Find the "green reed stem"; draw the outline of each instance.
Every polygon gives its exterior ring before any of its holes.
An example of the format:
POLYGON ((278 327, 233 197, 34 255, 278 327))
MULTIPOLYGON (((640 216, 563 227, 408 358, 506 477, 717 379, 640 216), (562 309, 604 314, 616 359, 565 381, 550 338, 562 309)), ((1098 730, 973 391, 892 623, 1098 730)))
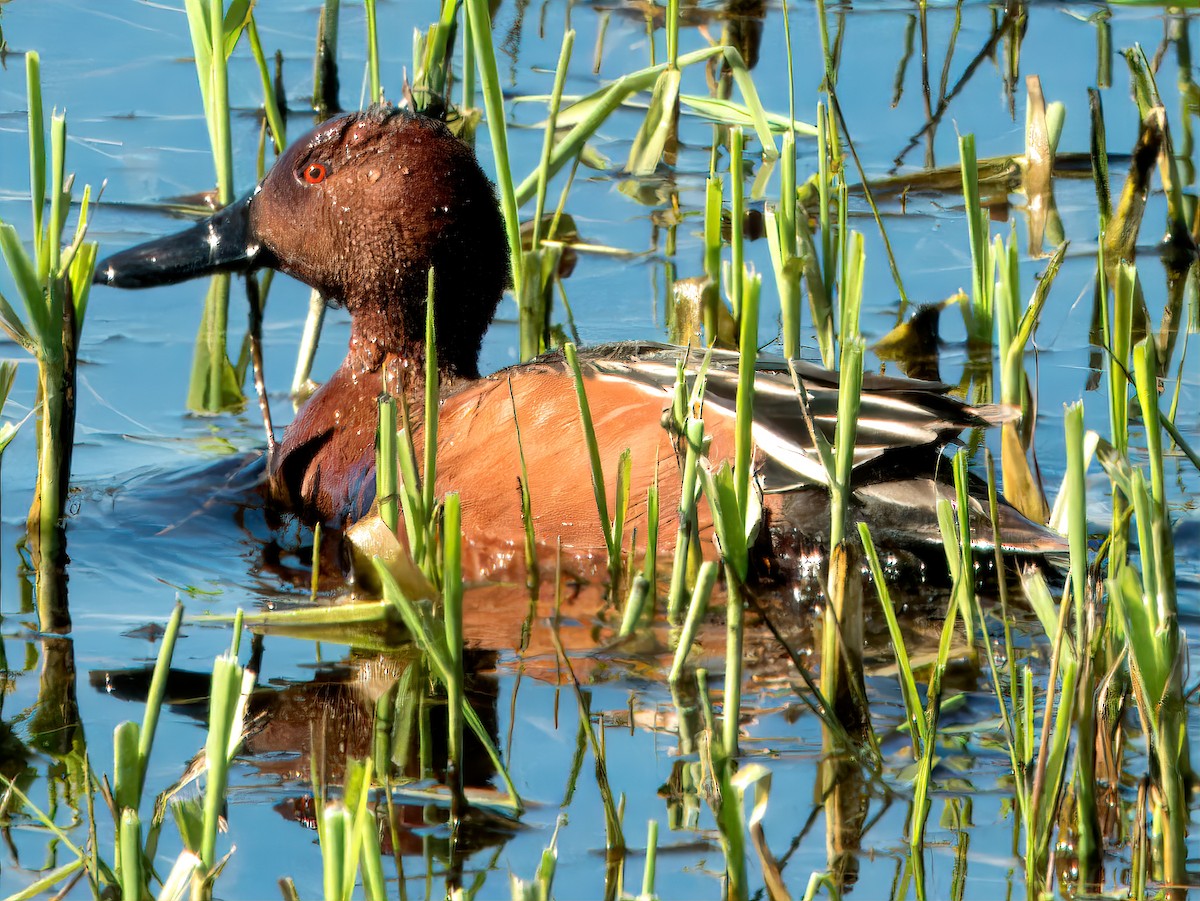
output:
POLYGON ((232 44, 227 45, 227 35, 224 22, 224 0, 185 0, 199 83, 209 132, 217 183, 217 203, 223 207, 234 200, 233 167, 227 69, 227 59, 233 48, 232 44))
MULTIPOLYGON (((1135 265, 1120 259, 1112 269, 1112 308, 1110 317, 1107 293, 1101 293, 1099 299, 1104 337, 1109 349, 1106 362, 1111 441, 1119 456, 1125 459, 1129 452, 1129 377, 1138 276, 1135 265)), ((1108 576, 1115 576, 1119 567, 1125 565, 1129 540, 1129 498, 1120 492, 1114 492, 1113 499, 1111 545, 1108 561, 1108 576)), ((1104 260, 1104 246, 1101 242, 1099 253, 1098 277, 1103 283, 1109 271, 1104 260)))
MULTIPOLYGON (((621 492, 618 484, 618 522, 610 519, 603 469, 601 464, 599 447, 576 348, 573 343, 568 342, 564 347, 564 355, 573 376, 576 394, 585 441, 588 450, 594 499, 608 553, 610 573, 619 570, 622 551, 622 534, 616 528, 623 526, 623 512, 620 498, 621 492)), ((622 457, 622 462, 619 472, 627 472, 629 459, 627 450, 622 457)), ((626 477, 624 497, 628 497, 628 483, 626 477)), ((615 591, 616 580, 612 584, 615 591)))
POLYGON ((364 0, 367 36, 367 56, 370 97, 371 104, 378 104, 382 99, 377 31, 376 20, 376 0, 364 0))
POLYGON ((537 189, 535 209, 532 227, 531 249, 536 252, 539 248, 541 236, 541 226, 545 208, 545 202, 549 177, 549 160, 555 141, 558 115, 575 37, 574 30, 568 30, 563 37, 552 90, 542 145, 540 162, 537 172, 537 189))
POLYGON ((701 565, 687 610, 687 615, 679 635, 669 679, 670 684, 675 685, 682 674, 689 653, 705 617, 707 613, 709 601, 719 572, 717 564, 711 561, 705 561, 701 565))
POLYGON ((523 268, 521 264, 521 241, 518 202, 513 185, 502 91, 491 32, 491 17, 487 0, 464 0, 467 27, 470 31, 483 94, 487 120, 495 162, 498 191, 512 257, 513 294, 522 297, 523 268))
POLYGON ((150 754, 166 692, 167 682, 174 650, 183 619, 183 605, 177 600, 164 630, 145 705, 145 711, 138 744, 139 775, 137 782, 136 803, 132 806, 137 807, 144 789, 150 754))
POLYGON ((782 340, 784 355, 789 359, 798 358, 800 353, 800 330, 801 326, 800 291, 801 261, 797 260, 796 189, 796 164, 794 131, 784 134, 780 178, 780 200, 776 211, 768 211, 767 234, 777 289, 779 293, 782 340))
POLYGON ((1084 455, 1084 419, 1082 403, 1075 403, 1067 409, 1064 418, 1066 446, 1067 482, 1070 500, 1068 511, 1068 536, 1074 619, 1075 657, 1079 667, 1077 700, 1075 765, 1072 783, 1076 800, 1077 847, 1081 876, 1093 880, 1103 852, 1103 839, 1097 813, 1096 749, 1097 745, 1096 702, 1098 685, 1097 662, 1093 646, 1096 603, 1088 595, 1088 577, 1089 569, 1086 482, 1086 463, 1084 455))
MULTIPOLYGON (((25 314, 24 322, 6 298, 0 295, 0 327, 38 361, 38 474, 27 523, 38 583, 37 605, 42 630, 64 632, 71 624, 60 577, 65 536, 61 527, 69 482, 74 439, 77 351, 96 254, 96 244, 84 242, 88 223, 91 189, 84 188, 72 242, 64 249, 62 233, 71 203, 70 181, 66 178, 66 115, 53 114, 50 124, 50 159, 46 159, 39 58, 32 52, 26 58, 31 194, 36 204, 31 256, 12 224, 0 221, 0 248, 22 302, 25 314), (45 219, 45 198, 48 189, 50 202, 49 222, 45 219)), ((11 428, 4 437, 11 441, 11 428)))
MULTIPOLYGON (((918 724, 921 737, 921 753, 913 786, 913 804, 909 819, 910 847, 914 854, 921 854, 925 846, 925 830, 931 803, 933 765, 936 757, 938 724, 940 719, 942 698, 942 682, 948 662, 956 626, 958 607, 952 597, 947 610, 940 635, 937 653, 927 689, 927 699, 923 715, 919 717, 918 724)), ((949 505, 943 498, 939 503, 944 507, 949 505)), ((973 578, 973 573, 959 577, 973 578)), ((956 587, 953 594, 959 593, 956 587)))
POLYGON ((833 58, 829 36, 827 13, 825 0, 817 0, 816 6, 820 46, 823 54, 824 74, 827 87, 836 84, 837 73, 833 58))
POLYGON ((134 809, 125 808, 120 812, 119 833, 119 843, 121 851, 119 862, 119 870, 122 895, 126 898, 138 898, 145 894, 145 888, 142 867, 141 824, 138 812, 134 809))
MULTIPOLYGON (((831 163, 833 149, 830 145, 827 125, 828 119, 824 102, 817 102, 817 130, 819 211, 818 217, 821 239, 821 252, 823 283, 823 297, 828 298, 834 297, 836 269, 836 256, 834 250, 834 237, 830 215, 832 180, 831 163)), ((821 343, 820 350, 824 364, 829 368, 834 368, 834 350, 832 341, 821 343)), ((818 328, 818 336, 825 336, 825 330, 818 328)))
POLYGON ((997 284, 994 290, 994 303, 998 352, 1000 357, 1000 403, 1020 407, 1024 390, 1023 347, 1018 354, 1013 352, 1021 315, 1017 241, 1015 224, 1013 222, 1007 242, 999 235, 994 237, 992 254, 997 263, 997 284))
POLYGON ((979 347, 991 347, 993 336, 993 309, 994 263, 989 246, 987 213, 981 206, 974 134, 960 136, 959 143, 963 191, 972 264, 972 290, 970 304, 963 308, 966 318, 969 342, 979 347))
MULTIPOLYGON (((432 266, 427 275, 425 339, 424 429, 423 433, 424 455, 423 488, 423 508, 428 516, 435 508, 436 472, 440 394, 437 346, 436 342, 434 285, 436 280, 432 266)), ((429 529, 432 534, 433 523, 429 522, 429 529)))
POLYGON ((703 315, 705 340, 711 347, 718 339, 721 274, 721 254, 722 250, 721 223, 723 200, 723 179, 716 176, 707 178, 704 217, 704 269, 708 284, 705 290, 703 315))
POLYGON ((216 863, 216 846, 219 822, 225 806, 231 745, 239 712, 238 702, 242 686, 242 668, 234 657, 224 654, 215 660, 210 693, 209 726, 206 744, 207 777, 205 786, 203 828, 199 855, 206 871, 211 872, 216 863))
MULTIPOLYGON (((216 178, 216 199, 219 206, 227 206, 235 196, 227 63, 247 20, 232 21, 226 29, 224 0, 186 0, 185 4, 202 101, 209 133, 216 178)), ((212 413, 240 408, 245 400, 234 374, 227 347, 229 292, 230 278, 228 274, 219 274, 211 281, 199 330, 188 395, 188 406, 197 412, 212 413)))
POLYGON ((355 819, 355 837, 361 848, 360 856, 363 888, 366 901, 386 901, 388 895, 386 878, 384 872, 377 823, 373 810, 367 806, 364 792, 364 800, 360 810, 355 819))
POLYGON ((668 618, 671 623, 678 623, 687 593, 688 558, 696 525, 696 507, 699 490, 697 478, 699 459, 704 443, 704 423, 702 419, 687 418, 684 435, 685 455, 681 477, 681 489, 678 513, 678 523, 671 580, 668 598, 668 618))
POLYGON ((873 583, 884 615, 897 666, 897 677, 906 713, 906 720, 914 758, 920 757, 925 737, 926 722, 912 666, 885 575, 867 524, 859 521, 858 530, 871 571, 873 583))
MULTIPOLYGON (((117 815, 128 808, 137 811, 139 798, 138 786, 140 781, 139 766, 139 737, 140 729, 135 722, 126 721, 119 724, 114 730, 114 763, 112 787, 112 795, 117 815)), ((119 835, 117 861, 121 861, 119 835)))
POLYGON ((532 595, 536 595, 540 581, 540 569, 538 561, 537 548, 532 507, 532 500, 528 474, 512 385, 510 378, 508 386, 513 415, 513 423, 517 441, 520 464, 520 478, 522 521, 524 530, 524 537, 526 572, 526 583, 532 595))
POLYGON ((658 820, 652 819, 648 821, 646 853, 641 893, 640 898, 653 898, 656 873, 658 830, 658 820))
POLYGON ((453 773, 451 789, 456 798, 463 804, 463 769, 465 761, 463 749, 464 724, 463 713, 467 706, 465 691, 463 613, 461 505, 458 492, 447 493, 444 504, 443 553, 443 614, 449 670, 449 677, 446 681, 448 716, 448 754, 453 773))
POLYGON ((315 289, 310 292, 309 307, 297 352, 297 361, 291 388, 292 398, 298 398, 304 391, 309 380, 326 312, 326 302, 319 292, 315 289))
POLYGON ((395 397, 382 392, 378 399, 379 423, 376 442, 376 493, 379 515, 390 532, 397 532, 399 525, 399 508, 397 432, 397 414, 395 397))
POLYGON ((25 54, 27 95, 28 104, 27 127, 29 151, 31 202, 35 246, 40 248, 43 238, 43 219, 46 195, 45 173, 46 163, 43 110, 40 73, 40 55, 31 50, 25 54))
POLYGON ((959 611, 970 647, 974 647, 975 566, 973 540, 970 524, 971 501, 968 491, 968 457, 966 449, 959 449, 953 457, 953 470, 956 499, 959 571, 962 576, 955 588, 959 611))
POLYGON ((347 874, 348 845, 351 831, 351 818, 343 803, 335 800, 318 813, 323 825, 319 834, 324 876, 324 897, 330 901, 340 901, 347 898, 344 887, 347 879, 353 879, 353 873, 347 874))
POLYGON ((320 522, 313 525, 312 570, 310 588, 310 602, 315 605, 319 591, 321 571, 320 567, 321 557, 321 548, 323 528, 320 522))
POLYGON ((646 601, 650 586, 650 582, 643 573, 637 573, 634 577, 626 601, 622 621, 618 633, 619 637, 625 637, 633 633, 637 628, 643 617, 646 601))
POLYGON ((645 553, 642 573, 648 584, 649 600, 651 607, 651 619, 653 620, 657 597, 657 549, 660 526, 660 501, 658 481, 658 473, 656 467, 655 482, 647 491, 645 553))
MULTIPOLYGON (((1051 846, 1050 840, 1058 814, 1058 800, 1064 787, 1067 757, 1075 717, 1078 664, 1073 643, 1065 642, 1071 606, 1064 597, 1057 610, 1044 579, 1037 571, 1031 571, 1023 576, 1026 595, 1052 644, 1050 667, 1043 704, 1042 722, 1036 749, 1033 753, 1033 779, 1026 816, 1025 868, 1027 881, 1035 887, 1044 880, 1051 846)), ((1026 676, 1026 702, 1028 735, 1033 736, 1033 698, 1030 677, 1026 676)))
POLYGON ((863 379, 863 356, 865 352, 865 343, 861 337, 842 337, 839 374, 838 414, 835 434, 834 469, 830 482, 831 504, 830 544, 835 547, 845 540, 848 516, 858 416, 860 408, 863 379))
POLYGON ((403 517, 412 557, 429 579, 434 575, 430 557, 433 551, 426 545, 432 530, 433 512, 425 507, 421 478, 417 468, 415 451, 413 444, 411 424, 409 420, 407 404, 401 395, 401 427, 403 438, 397 437, 397 461, 400 477, 400 495, 403 517))
POLYGON ((251 16, 248 21, 246 31, 252 54, 259 72, 263 93, 264 109, 268 125, 271 131, 273 144, 277 155, 283 152, 287 145, 286 127, 276 99, 276 94, 256 25, 255 19, 251 16))
MULTIPOLYGON (((1135 265, 1122 260, 1117 263, 1115 271, 1116 279, 1113 288, 1113 310, 1111 322, 1106 337, 1111 351, 1108 358, 1110 426, 1114 446, 1121 455, 1127 455, 1129 450, 1129 387, 1130 359, 1133 342, 1133 325, 1138 276, 1135 265)), ((1109 325, 1108 317, 1104 316, 1104 325, 1109 325)), ((1107 311, 1107 301, 1103 308, 1107 311)))
POLYGON ((744 244, 745 199, 744 194, 744 135, 741 128, 735 127, 729 131, 731 196, 730 219, 730 241, 731 259, 729 271, 729 298, 734 319, 741 325, 742 320, 743 282, 745 277, 744 244))
POLYGON ((740 332, 738 381, 736 398, 735 445, 735 490, 742 522, 748 521, 750 506, 754 502, 750 495, 750 473, 753 466, 754 447, 752 434, 754 409, 754 397, 757 357, 757 342, 759 315, 759 298, 761 290, 761 275, 754 273, 746 282, 739 324, 740 332))
POLYGON ((739 734, 743 660, 744 614, 743 583, 728 560, 725 566, 727 600, 726 607, 726 659, 723 704, 722 739, 725 755, 731 759, 739 755, 739 734))
POLYGON ((472 36, 469 29, 465 27, 461 29, 462 37, 461 55, 462 61, 462 77, 461 103, 464 109, 474 109, 476 105, 476 74, 477 68, 475 62, 472 36))

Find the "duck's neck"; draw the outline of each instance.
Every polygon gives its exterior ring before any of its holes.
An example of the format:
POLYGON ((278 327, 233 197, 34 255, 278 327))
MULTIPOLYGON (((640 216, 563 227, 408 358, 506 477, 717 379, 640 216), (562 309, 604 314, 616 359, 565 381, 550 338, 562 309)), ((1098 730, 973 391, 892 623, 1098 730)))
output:
MULTIPOLYGON (((349 345, 343 368, 365 376, 382 371, 387 390, 393 394, 422 395, 426 368, 426 345, 424 340, 410 340, 407 334, 388 334, 377 327, 377 323, 364 322, 362 316, 355 316, 352 321, 349 345)), ((446 346, 439 334, 437 344, 437 357, 439 380, 443 385, 479 377, 475 351, 464 353, 452 346, 446 346)))

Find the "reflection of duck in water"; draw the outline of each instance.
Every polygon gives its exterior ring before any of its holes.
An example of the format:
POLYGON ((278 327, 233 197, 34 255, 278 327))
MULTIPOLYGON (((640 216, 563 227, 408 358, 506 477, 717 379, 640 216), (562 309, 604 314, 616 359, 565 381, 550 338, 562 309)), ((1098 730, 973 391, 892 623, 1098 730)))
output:
MULTIPOLYGON (((431 798, 405 802, 405 784, 428 785, 447 781, 445 696, 429 694, 430 679, 418 652, 411 647, 388 654, 353 654, 340 664, 321 667, 312 680, 259 687, 251 694, 247 709, 245 738, 239 758, 250 763, 260 775, 297 787, 297 794, 275 806, 285 817, 312 827, 313 795, 307 790, 314 770, 325 785, 342 785, 347 762, 371 758, 378 767, 386 767, 387 783, 396 789, 395 822, 403 854, 420 853, 421 837, 411 832, 445 821, 448 799, 430 810, 431 798), (420 743, 426 742, 430 770, 422 773, 420 743)), ((497 684, 494 652, 468 650, 464 664, 467 675, 466 697, 494 742, 497 738, 497 684)), ((209 674, 172 669, 167 679, 166 702, 174 711, 205 720, 210 686, 209 674)), ((154 667, 91 672, 92 687, 122 699, 141 700, 146 696, 154 667)), ((496 771, 477 739, 469 730, 464 737, 463 782, 474 798, 488 797, 496 771)), ((488 816, 482 806, 467 819, 464 834, 467 851, 504 841, 513 824, 488 816)), ((381 832, 389 844, 391 830, 381 832)))
MULTIPOLYGON (((504 227, 493 191, 470 150, 438 122, 389 107, 328 120, 290 147, 251 194, 188 230, 117 254, 99 264, 96 281, 122 287, 146 287, 222 271, 271 267, 295 276, 351 312, 351 339, 346 359, 288 426, 268 479, 271 497, 310 520, 341 526, 366 515, 373 499, 377 397, 382 389, 407 396, 416 423, 423 398, 424 332, 427 271, 434 269, 436 340, 442 390, 438 440, 438 492, 460 491, 468 570, 481 574, 512 569, 524 536, 518 487, 521 449, 527 463, 537 537, 548 554, 561 542, 564 554, 580 560, 603 559, 603 540, 570 371, 558 353, 479 378, 478 349, 510 275, 504 227)), ((941 447, 964 429, 987 424, 989 413, 948 396, 946 385, 868 375, 858 427, 854 516, 869 522, 883 541, 904 545, 939 540, 935 502, 953 491, 937 475, 941 447)), ((627 527, 645 536, 646 489, 658 481, 664 551, 675 537, 680 481, 673 439, 661 425, 681 348, 645 344, 598 347, 584 357, 585 381, 603 462, 611 467, 627 447, 633 452, 627 527)), ((783 364, 764 360, 756 383, 755 465, 765 493, 761 557, 774 558, 824 542, 828 530, 827 492, 802 407, 783 364)), ((719 355, 708 378, 704 415, 713 465, 733 456, 735 354, 719 355)), ((837 375, 805 363, 799 365, 813 423, 831 438, 837 411, 837 375)), ((1005 547, 1033 552, 1059 548, 1059 542, 1006 506, 999 525, 1005 547)))

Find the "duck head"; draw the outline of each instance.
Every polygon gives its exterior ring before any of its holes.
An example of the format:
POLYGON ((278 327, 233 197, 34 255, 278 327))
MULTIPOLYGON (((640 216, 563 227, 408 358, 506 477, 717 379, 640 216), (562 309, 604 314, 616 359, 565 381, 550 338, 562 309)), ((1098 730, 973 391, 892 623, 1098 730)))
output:
POLYGON ((450 376, 475 378, 481 341, 509 279, 509 257, 505 231, 493 189, 470 150, 439 121, 386 106, 375 106, 365 111, 329 119, 290 146, 250 194, 185 231, 114 254, 98 264, 95 282, 132 289, 163 285, 218 272, 245 272, 266 266, 287 273, 319 291, 329 302, 347 307, 352 319, 350 351, 346 362, 364 371, 376 369, 388 354, 419 362, 424 359, 424 327, 428 269, 435 271, 435 312, 439 365, 450 376))

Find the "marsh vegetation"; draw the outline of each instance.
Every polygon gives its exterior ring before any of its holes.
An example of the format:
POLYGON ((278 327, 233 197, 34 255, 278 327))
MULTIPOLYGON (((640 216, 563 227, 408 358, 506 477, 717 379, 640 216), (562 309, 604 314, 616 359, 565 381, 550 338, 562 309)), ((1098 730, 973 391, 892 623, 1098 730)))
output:
POLYGON ((334 897, 962 897, 1186 894, 1194 879, 1193 675, 1187 669, 1200 586, 1200 380, 1191 343, 1200 327, 1192 15, 1177 8, 1126 5, 689 3, 271 3, 207 0, 99 8, 63 0, 15 0, 0 9, 6 128, 0 130, 0 323, 5 329, 0 648, 7 672, 0 725, 0 895, 334 897), (106 253, 170 231, 244 194, 309 123, 383 99, 441 110, 496 183, 513 278, 482 351, 483 372, 558 350, 576 388, 563 440, 587 443, 599 533, 588 561, 548 554, 523 458, 511 499, 524 517, 501 576, 476 580, 457 492, 436 493, 436 323, 428 316, 423 403, 381 395, 377 508, 344 535, 313 530, 262 503, 253 457, 342 355, 348 320, 302 286, 266 271, 128 295, 88 293, 99 241, 106 253), (854 447, 875 372, 944 380, 1000 422, 947 449, 924 551, 908 554, 864 522, 854 447), (836 368, 837 410, 811 437, 823 516, 794 571, 764 570, 758 555, 762 482, 754 472, 754 357, 761 351, 836 368), (659 530, 660 496, 629 497, 629 454, 603 455, 589 410, 587 345, 638 338, 695 347, 664 399, 663 429, 681 468, 678 528, 659 530), (738 424, 728 466, 704 464, 717 390, 728 393, 738 424), (1000 497, 1047 531, 1039 554, 1005 554, 1000 497))

